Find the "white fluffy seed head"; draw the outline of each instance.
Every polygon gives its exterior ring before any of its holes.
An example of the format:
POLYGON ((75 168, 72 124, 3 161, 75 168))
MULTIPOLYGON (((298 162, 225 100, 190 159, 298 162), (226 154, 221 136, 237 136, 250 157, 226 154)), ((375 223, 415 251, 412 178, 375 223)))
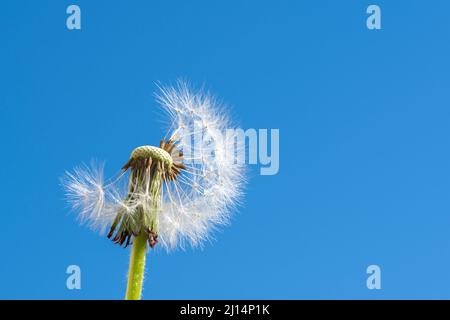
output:
POLYGON ((180 82, 177 87, 166 87, 161 89, 158 100, 172 118, 173 136, 184 155, 183 163, 188 167, 173 184, 166 184, 163 207, 159 219, 159 229, 160 241, 166 248, 183 247, 188 243, 193 246, 197 246, 210 237, 211 231, 218 226, 229 222, 231 209, 238 201, 242 193, 242 187, 244 183, 244 163, 235 163, 234 156, 244 150, 243 141, 238 139, 222 106, 210 95, 200 92, 192 92, 186 84, 180 82))
MULTIPOLYGON (((211 232, 219 226, 229 222, 232 209, 239 201, 244 183, 244 164, 235 158, 244 151, 244 141, 239 139, 223 107, 212 96, 201 91, 193 92, 184 82, 180 82, 174 87, 162 87, 156 99, 168 113, 170 120, 170 139, 177 146, 170 154, 174 162, 181 161, 186 168, 174 180, 164 181, 162 205, 158 217, 158 241, 168 250, 179 247, 184 248, 187 244, 196 247, 211 237, 211 232)), ((125 199, 127 191, 123 186, 126 175, 122 174, 116 180, 103 184, 102 167, 92 169, 84 168, 75 168, 74 173, 67 173, 64 180, 67 196, 73 207, 78 210, 81 221, 88 221, 90 225, 102 229, 110 225, 119 210, 133 219, 137 208, 148 203, 149 195, 142 191, 134 197, 135 201, 131 203, 125 199)))
POLYGON ((120 205, 120 195, 116 194, 115 190, 111 190, 105 187, 103 177, 103 165, 92 162, 90 167, 85 165, 76 168, 71 172, 67 172, 61 180, 66 192, 66 197, 68 201, 72 206, 74 210, 78 211, 78 218, 82 224, 86 223, 92 228, 103 232, 107 226, 114 218, 120 205))

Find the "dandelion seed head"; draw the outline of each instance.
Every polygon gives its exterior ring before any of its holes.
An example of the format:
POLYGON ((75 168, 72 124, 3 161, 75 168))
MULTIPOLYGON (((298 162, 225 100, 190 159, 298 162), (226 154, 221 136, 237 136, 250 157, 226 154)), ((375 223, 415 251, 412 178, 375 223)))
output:
POLYGON ((244 164, 235 160, 236 154, 243 152, 244 142, 238 138, 233 126, 223 106, 211 95, 203 91, 192 91, 185 82, 179 82, 175 87, 161 87, 156 99, 168 115, 171 125, 168 133, 158 147, 144 146, 134 149, 118 178, 107 183, 103 183, 103 167, 76 168, 73 173, 67 173, 64 182, 68 200, 79 213, 80 220, 101 229, 111 226, 108 236, 115 242, 127 246, 136 235, 146 232, 151 248, 158 242, 168 250, 176 248, 184 248, 188 245, 195 247, 201 245, 212 237, 212 232, 222 225, 229 223, 232 210, 241 197, 244 180, 244 164))

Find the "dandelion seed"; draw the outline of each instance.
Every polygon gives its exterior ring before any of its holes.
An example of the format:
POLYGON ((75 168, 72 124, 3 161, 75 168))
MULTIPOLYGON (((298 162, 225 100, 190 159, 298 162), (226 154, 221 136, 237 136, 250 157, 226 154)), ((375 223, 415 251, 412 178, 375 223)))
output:
POLYGON ((229 222, 231 208, 235 206, 241 196, 244 177, 244 164, 234 161, 236 155, 244 150, 243 142, 236 135, 224 136, 226 129, 233 128, 223 108, 211 95, 200 92, 192 92, 185 83, 179 82, 176 87, 161 87, 157 100, 170 117, 171 127, 158 146, 141 146, 134 149, 118 177, 103 182, 103 167, 76 168, 73 173, 67 173, 63 180, 68 200, 79 213, 79 220, 101 230, 109 229, 107 237, 124 248, 133 243, 126 299, 140 299, 145 260, 146 244, 153 248, 159 243, 166 249, 183 248, 188 244, 194 247, 200 245, 211 236, 211 232, 219 226, 229 222))

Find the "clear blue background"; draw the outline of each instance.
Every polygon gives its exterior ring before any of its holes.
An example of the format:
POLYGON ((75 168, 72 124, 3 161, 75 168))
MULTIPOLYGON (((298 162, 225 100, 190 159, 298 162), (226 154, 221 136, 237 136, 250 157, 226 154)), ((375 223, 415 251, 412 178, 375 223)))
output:
POLYGON ((152 97, 156 81, 169 84, 180 77, 205 85, 230 105, 242 128, 280 128, 280 174, 260 177, 258 165, 251 167, 246 199, 231 225, 216 235, 216 241, 203 249, 172 253, 150 252, 144 298, 450 298, 450 94, 449 1, 373 1, 382 8, 382 31, 369 31, 366 27, 368 1, 240 1, 74 1, 82 10, 82 31, 68 31, 66 23, 68 1, 7 1, 0 3, 0 175, 1 209, 0 298, 118 299, 124 296, 129 252, 77 223, 65 204, 58 178, 68 169, 94 158, 106 161, 106 174, 113 174, 126 161, 131 150, 141 144, 157 144, 164 130, 160 123, 164 119, 152 97), (366 289, 366 267, 374 263, 382 267, 382 291, 366 289), (77 263, 82 270, 82 290, 66 290, 66 266, 77 263))

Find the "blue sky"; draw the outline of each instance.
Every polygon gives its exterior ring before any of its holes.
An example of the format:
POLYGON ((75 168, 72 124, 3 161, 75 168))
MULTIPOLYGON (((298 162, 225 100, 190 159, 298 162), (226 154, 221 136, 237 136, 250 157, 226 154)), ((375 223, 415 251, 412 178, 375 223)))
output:
POLYGON ((138 145, 158 143, 163 131, 161 115, 153 98, 155 82, 170 83, 180 77, 208 87, 230 105, 234 116, 243 128, 280 128, 280 172, 275 176, 260 176, 258 166, 251 166, 244 204, 234 216, 232 225, 216 234, 216 241, 203 249, 169 253, 161 251, 149 253, 144 298, 262 298, 311 299, 450 298, 450 108, 450 52, 449 1, 237 1, 11 1, 0 4, 0 139, 3 150, 0 162, 2 237, 0 260, 0 298, 119 299, 124 295, 129 252, 77 223, 67 207, 58 179, 65 171, 94 158, 106 161, 106 172, 111 175, 126 161, 131 150, 138 145), (369 31, 366 27, 366 7, 374 2, 382 9, 382 31, 369 31), (74 2, 82 10, 82 30, 66 30, 66 7, 74 2), (382 290, 366 289, 366 267, 374 263, 382 267, 382 290), (66 289, 66 267, 72 264, 80 265, 82 290, 66 289))

